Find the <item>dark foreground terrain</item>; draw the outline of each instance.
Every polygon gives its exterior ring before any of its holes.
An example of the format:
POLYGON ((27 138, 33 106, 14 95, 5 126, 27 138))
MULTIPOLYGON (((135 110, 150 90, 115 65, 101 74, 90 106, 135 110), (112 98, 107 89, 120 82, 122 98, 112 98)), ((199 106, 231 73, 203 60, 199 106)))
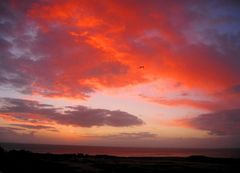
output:
POLYGON ((183 172, 204 173, 204 171, 212 172, 240 172, 240 159, 220 158, 211 158, 202 156, 180 157, 159 157, 155 158, 145 157, 140 158, 138 157, 120 157, 106 156, 102 155, 92 156, 80 154, 68 154, 64 155, 48 154, 43 154, 33 153, 26 151, 9 151, 7 152, 0 148, 0 173, 135 173, 147 173, 170 172, 183 172))

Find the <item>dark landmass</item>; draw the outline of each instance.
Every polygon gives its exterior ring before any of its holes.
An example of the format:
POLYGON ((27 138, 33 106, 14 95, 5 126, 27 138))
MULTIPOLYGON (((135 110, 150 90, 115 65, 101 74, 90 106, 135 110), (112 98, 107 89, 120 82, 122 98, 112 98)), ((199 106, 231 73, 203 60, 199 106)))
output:
POLYGON ((240 172, 240 158, 213 158, 202 156, 178 157, 119 157, 103 155, 99 155, 93 156, 82 154, 46 154, 34 153, 27 151, 14 151, 16 150, 9 151, 5 151, 0 147, 0 172, 3 173, 136 173, 147 173, 170 172, 181 172, 202 173, 206 171, 213 173, 218 172, 240 172))

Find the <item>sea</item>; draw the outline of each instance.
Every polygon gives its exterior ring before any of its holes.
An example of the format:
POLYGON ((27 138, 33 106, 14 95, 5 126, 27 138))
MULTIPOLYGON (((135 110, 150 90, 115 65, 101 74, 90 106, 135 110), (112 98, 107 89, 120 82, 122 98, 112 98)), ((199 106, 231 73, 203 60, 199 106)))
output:
POLYGON ((234 158, 240 158, 240 148, 219 148, 215 149, 203 148, 147 148, 141 147, 143 148, 123 147, 116 147, 94 146, 87 146, 65 145, 60 145, 38 144, 31 144, 9 143, 0 143, 1 147, 8 151, 11 150, 25 150, 37 153, 41 153, 64 154, 77 154, 82 153, 80 154, 97 155, 108 155, 126 157, 186 157, 196 155, 206 156, 211 157, 234 158))

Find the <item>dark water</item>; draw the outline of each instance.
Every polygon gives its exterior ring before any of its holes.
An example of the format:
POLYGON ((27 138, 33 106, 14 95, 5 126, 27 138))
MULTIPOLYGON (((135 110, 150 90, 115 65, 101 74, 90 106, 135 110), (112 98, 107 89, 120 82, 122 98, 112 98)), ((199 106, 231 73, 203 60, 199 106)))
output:
POLYGON ((119 156, 128 156, 126 157, 133 156, 137 157, 148 156, 154 157, 163 156, 177 156, 184 157, 194 155, 202 155, 212 157, 217 157, 236 158, 240 158, 240 148, 236 149, 194 149, 178 148, 180 149, 174 148, 137 148, 115 147, 106 147, 86 146, 78 146, 60 145, 56 145, 34 144, 25 144, 5 143, 1 143, 0 146, 1 146, 6 150, 26 150, 39 153, 44 153, 63 154, 82 153, 92 155, 102 155, 100 154, 119 156))

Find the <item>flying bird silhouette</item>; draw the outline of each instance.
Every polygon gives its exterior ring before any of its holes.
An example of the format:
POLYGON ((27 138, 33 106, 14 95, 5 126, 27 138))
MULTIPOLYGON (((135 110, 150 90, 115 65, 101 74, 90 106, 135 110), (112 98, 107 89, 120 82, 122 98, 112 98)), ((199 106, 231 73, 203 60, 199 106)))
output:
POLYGON ((140 68, 138 69, 144 69, 144 66, 142 65, 138 67, 140 68))

